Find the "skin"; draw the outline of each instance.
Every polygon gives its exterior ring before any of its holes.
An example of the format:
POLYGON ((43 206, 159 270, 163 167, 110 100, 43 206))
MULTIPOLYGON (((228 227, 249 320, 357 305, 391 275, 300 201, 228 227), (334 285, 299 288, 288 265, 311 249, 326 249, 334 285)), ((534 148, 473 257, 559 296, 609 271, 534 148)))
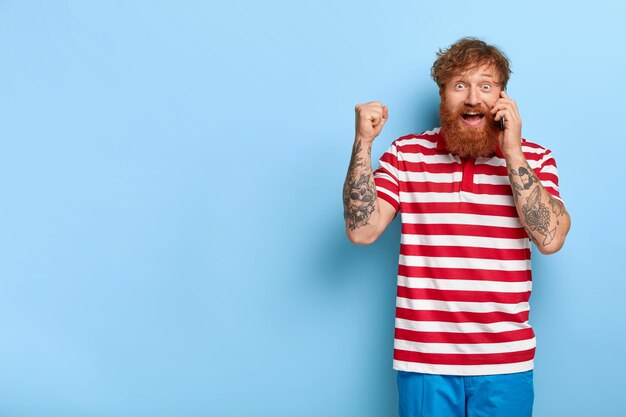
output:
MULTIPOLYGON (((505 128, 498 138, 500 148, 505 158, 515 204, 521 222, 531 239, 543 254, 556 253, 563 245, 571 224, 570 216, 561 203, 544 189, 522 153, 521 141, 522 121, 515 101, 508 96, 499 82, 497 72, 491 66, 480 66, 454 75, 440 90, 440 97, 445 98, 446 104, 452 111, 462 105, 476 106, 493 114, 496 122, 505 117, 505 128)), ((388 119, 388 108, 377 101, 356 105, 355 110, 355 140, 351 159, 344 187, 344 214, 347 236, 355 244, 371 244, 378 238, 393 219, 395 212, 394 208, 384 200, 377 198, 372 171, 371 158, 371 146, 388 119)), ((468 129, 479 128, 487 121, 487 117, 471 123, 461 117, 458 122, 468 129)))
POLYGON ((379 101, 355 105, 355 139, 350 163, 343 190, 344 216, 346 223, 346 232, 349 239, 355 244, 371 244, 379 237, 395 216, 395 209, 387 202, 377 197, 372 171, 371 158, 371 150, 373 142, 380 133, 388 118, 388 109, 379 101))

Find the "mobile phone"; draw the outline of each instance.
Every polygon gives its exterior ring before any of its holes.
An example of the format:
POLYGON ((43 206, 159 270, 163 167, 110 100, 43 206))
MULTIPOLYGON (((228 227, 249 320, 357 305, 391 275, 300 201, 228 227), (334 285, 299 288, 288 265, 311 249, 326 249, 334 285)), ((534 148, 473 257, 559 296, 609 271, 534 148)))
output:
MULTIPOLYGON (((500 131, 504 131, 505 129, 505 119, 503 116, 499 121, 499 127, 500 131)), ((506 91, 506 88, 503 90, 506 91)))

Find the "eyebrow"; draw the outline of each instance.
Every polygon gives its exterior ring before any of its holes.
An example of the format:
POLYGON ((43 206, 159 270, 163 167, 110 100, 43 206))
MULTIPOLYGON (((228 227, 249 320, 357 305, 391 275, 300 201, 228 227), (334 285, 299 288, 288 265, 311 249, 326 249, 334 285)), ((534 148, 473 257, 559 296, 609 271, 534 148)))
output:
MULTIPOLYGON (((478 75, 481 77, 487 77, 495 80, 495 78, 494 74, 488 73, 482 73, 478 75)), ((451 79, 464 80, 466 76, 466 75, 467 74, 460 74, 456 76, 451 77, 453 78, 451 79)))

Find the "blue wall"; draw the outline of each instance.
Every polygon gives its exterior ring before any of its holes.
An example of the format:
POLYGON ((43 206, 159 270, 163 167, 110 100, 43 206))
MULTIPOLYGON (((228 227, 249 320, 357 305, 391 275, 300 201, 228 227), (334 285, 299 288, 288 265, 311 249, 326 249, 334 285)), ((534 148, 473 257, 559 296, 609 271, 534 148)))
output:
POLYGON ((389 106, 390 119, 372 151, 377 158, 397 136, 432 128, 437 122, 438 92, 428 73, 437 49, 467 35, 479 36, 502 47, 511 56, 514 73, 508 89, 522 111, 524 136, 553 150, 561 172, 561 191, 574 223, 564 250, 547 258, 535 251, 531 321, 538 335, 535 416, 626 416, 622 377, 626 372, 625 277, 622 237, 625 233, 623 160, 626 152, 623 80, 626 73, 624 11, 619 2, 593 1, 577 7, 568 2, 527 1, 520 5, 440 1, 438 7, 421 2, 346 1, 276 2, 231 1, 221 5, 198 1, 1 1, 0 15, 0 416, 299 416, 395 416, 397 396, 391 362, 399 226, 397 222, 371 247, 350 246, 343 234, 341 190, 352 144, 354 104, 379 99, 389 106))

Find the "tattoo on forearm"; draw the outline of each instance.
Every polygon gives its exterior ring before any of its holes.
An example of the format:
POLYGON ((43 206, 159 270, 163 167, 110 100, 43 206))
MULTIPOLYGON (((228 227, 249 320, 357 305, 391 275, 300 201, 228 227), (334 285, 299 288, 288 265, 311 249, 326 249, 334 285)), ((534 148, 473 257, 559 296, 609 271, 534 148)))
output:
POLYGON ((530 189, 533 184, 539 182, 535 175, 533 170, 529 167, 519 167, 517 174, 521 179, 523 187, 526 190, 530 189))
POLYGON ((525 221, 531 231, 536 231, 544 236, 543 245, 548 245, 554 238, 556 234, 556 226, 550 230, 550 211, 545 204, 541 203, 541 190, 537 185, 526 200, 527 204, 522 206, 522 211, 525 218, 525 221))
POLYGON ((537 245, 539 244, 539 243, 532 232, 528 227, 524 227, 525 230, 530 239, 537 245))
MULTIPOLYGON (((360 140, 354 145, 346 180, 343 191, 344 217, 349 228, 353 231, 363 226, 367 225, 371 214, 375 211, 376 197, 376 189, 371 177, 371 161, 365 161, 359 154, 362 150, 362 144, 360 140)), ((368 156, 371 152, 371 148, 367 148, 368 156)))
POLYGON ((534 172, 530 166, 527 164, 516 169, 511 167, 509 170, 509 176, 512 188, 512 192, 514 201, 517 207, 523 191, 531 190, 530 194, 526 197, 526 201, 521 207, 521 219, 528 235, 535 244, 539 244, 537 237, 533 232, 538 233, 544 237, 542 244, 544 246, 548 245, 555 238, 557 227, 551 225, 551 211, 556 215, 556 225, 559 224, 558 217, 564 213, 564 209, 560 202, 548 194, 549 201, 552 211, 541 200, 541 188, 540 183, 534 172))
POLYGON ((516 205, 521 195, 521 190, 523 190, 523 187, 519 184, 512 181, 511 180, 513 194, 513 198, 516 205))
POLYGON ((551 195, 549 195, 549 203, 552 209, 552 211, 557 217, 557 225, 558 223, 558 217, 559 217, 563 216, 566 212, 566 211, 562 203, 555 198, 551 195))
POLYGON ((516 170, 517 169, 511 167, 509 170, 509 176, 510 182, 512 186, 513 198, 516 206, 523 190, 528 190, 532 185, 535 181, 534 173, 531 168, 530 171, 525 167, 520 167, 516 170), (519 178, 519 181, 516 179, 519 178))

